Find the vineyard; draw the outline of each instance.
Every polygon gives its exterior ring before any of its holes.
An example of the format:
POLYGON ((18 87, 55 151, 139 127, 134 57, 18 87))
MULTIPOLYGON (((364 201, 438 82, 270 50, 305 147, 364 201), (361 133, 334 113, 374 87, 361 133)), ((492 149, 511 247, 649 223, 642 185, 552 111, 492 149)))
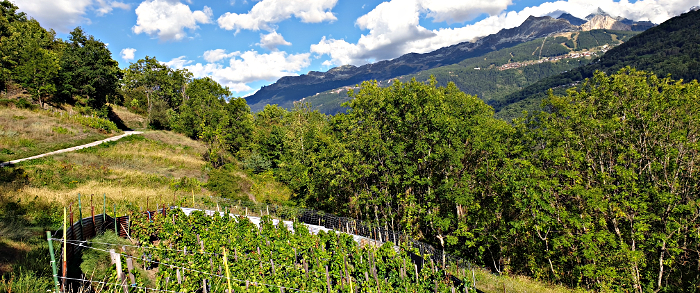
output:
POLYGON ((414 247, 412 242, 396 239, 398 243, 369 241, 359 243, 349 234, 320 230, 314 235, 306 225, 297 221, 284 223, 268 216, 253 221, 248 217, 222 213, 207 213, 197 210, 174 209, 160 212, 133 213, 129 218, 128 232, 119 228, 134 245, 74 240, 66 241, 69 245, 111 254, 112 265, 101 275, 105 278, 80 284, 104 292, 139 292, 143 291, 184 292, 293 292, 470 292, 471 275, 453 265, 443 266, 414 247))

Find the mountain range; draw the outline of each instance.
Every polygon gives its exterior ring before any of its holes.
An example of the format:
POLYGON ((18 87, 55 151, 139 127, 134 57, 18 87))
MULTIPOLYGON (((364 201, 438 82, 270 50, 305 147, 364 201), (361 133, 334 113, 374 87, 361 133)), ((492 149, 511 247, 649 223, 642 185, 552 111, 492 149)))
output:
POLYGON ((311 71, 304 75, 282 77, 277 82, 263 87, 254 94, 246 98, 247 102, 253 111, 258 111, 268 104, 278 104, 289 109, 294 102, 318 93, 347 86, 352 86, 366 80, 384 80, 416 73, 430 69, 458 63, 466 59, 480 56, 500 49, 512 47, 525 42, 561 33, 595 29, 609 29, 632 30, 633 27, 639 29, 653 24, 646 22, 635 22, 627 19, 615 18, 600 10, 599 13, 588 17, 584 20, 576 18, 568 14, 562 14, 558 19, 548 16, 538 17, 530 16, 518 27, 502 30, 495 34, 489 35, 471 42, 465 42, 442 48, 425 54, 410 53, 391 60, 386 60, 360 66, 346 65, 330 69, 326 72, 311 71))
POLYGON ((513 93, 498 101, 489 102, 497 112, 509 112, 508 117, 525 110, 536 110, 548 89, 555 89, 556 94, 564 94, 566 89, 592 76, 597 71, 601 71, 611 74, 627 66, 637 69, 654 72, 658 77, 665 77, 669 75, 674 79, 688 81, 700 79, 700 9, 691 9, 690 11, 649 29, 630 39, 623 44, 610 50, 593 63, 556 75, 544 78, 518 92, 513 93))

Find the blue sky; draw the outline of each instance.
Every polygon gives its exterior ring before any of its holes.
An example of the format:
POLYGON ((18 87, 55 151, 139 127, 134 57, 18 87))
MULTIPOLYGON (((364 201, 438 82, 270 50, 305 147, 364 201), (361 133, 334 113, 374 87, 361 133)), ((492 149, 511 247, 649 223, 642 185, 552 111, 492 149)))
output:
POLYGON ((425 53, 439 48, 474 39, 519 25, 529 16, 558 16, 565 11, 582 18, 600 8, 612 15, 659 23, 700 4, 700 0, 642 0, 638 1, 616 0, 572 0, 551 2, 531 0, 352 0, 227 0, 221 1, 179 0, 11 0, 23 11, 40 22, 45 27, 54 29, 64 40, 68 32, 79 25, 88 33, 105 42, 122 68, 146 56, 152 56, 174 68, 187 68, 197 77, 210 76, 233 91, 235 96, 246 96, 284 76, 304 74, 310 71, 325 71, 333 67, 346 64, 358 65, 394 58, 410 52, 425 53))

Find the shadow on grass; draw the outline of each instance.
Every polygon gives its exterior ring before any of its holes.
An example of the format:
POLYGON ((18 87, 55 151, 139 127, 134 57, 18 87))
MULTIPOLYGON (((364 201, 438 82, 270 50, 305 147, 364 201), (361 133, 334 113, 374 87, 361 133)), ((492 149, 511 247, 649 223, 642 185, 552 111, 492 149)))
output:
POLYGON ((110 106, 108 115, 108 119, 115 123, 118 128, 119 129, 123 131, 130 131, 134 130, 127 126, 125 122, 115 113, 111 107, 110 106))

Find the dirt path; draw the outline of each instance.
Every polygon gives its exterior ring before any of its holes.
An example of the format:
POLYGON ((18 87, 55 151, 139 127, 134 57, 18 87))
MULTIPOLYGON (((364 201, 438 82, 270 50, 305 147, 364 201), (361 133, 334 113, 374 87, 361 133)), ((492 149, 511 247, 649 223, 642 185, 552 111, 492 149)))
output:
POLYGON ((15 164, 23 161, 30 160, 47 156, 62 153, 74 151, 85 148, 96 146, 102 143, 111 141, 115 141, 127 136, 132 135, 141 134, 144 132, 136 131, 126 131, 121 135, 115 136, 102 140, 82 145, 59 150, 30 157, 0 163, 0 167, 4 167, 6 166, 15 164))

